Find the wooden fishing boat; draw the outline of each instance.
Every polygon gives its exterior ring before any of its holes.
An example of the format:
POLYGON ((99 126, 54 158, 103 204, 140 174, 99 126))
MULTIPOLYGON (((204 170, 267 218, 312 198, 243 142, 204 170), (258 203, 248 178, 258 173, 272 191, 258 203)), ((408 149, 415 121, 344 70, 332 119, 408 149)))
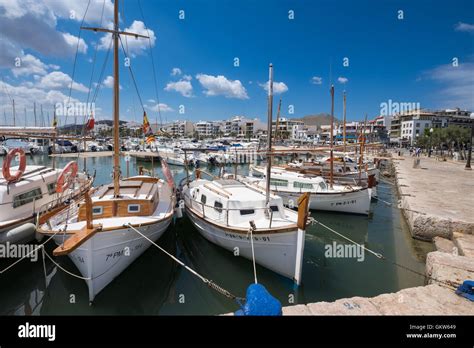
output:
POLYGON ((119 117, 119 74, 118 43, 119 35, 131 35, 137 37, 148 37, 141 35, 119 31, 118 1, 114 1, 114 29, 99 29, 113 34, 114 62, 113 114, 114 118, 114 161, 113 182, 87 193, 82 201, 71 203, 69 209, 48 217, 44 223, 38 227, 38 233, 52 237, 58 246, 52 253, 56 256, 68 255, 75 264, 87 282, 90 301, 138 257, 155 241, 163 234, 171 222, 174 212, 175 196, 173 179, 166 162, 162 161, 162 167, 166 180, 140 175, 121 180, 120 161, 119 117))

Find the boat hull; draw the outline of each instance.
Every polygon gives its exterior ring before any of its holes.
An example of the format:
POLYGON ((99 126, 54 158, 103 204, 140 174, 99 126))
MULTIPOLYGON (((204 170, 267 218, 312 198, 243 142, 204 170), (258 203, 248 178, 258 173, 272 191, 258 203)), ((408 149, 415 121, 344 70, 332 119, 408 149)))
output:
MULTIPOLYGON (((269 233, 254 233, 253 235, 255 260, 257 264, 293 280, 299 285, 301 278, 302 258, 304 247, 304 239, 305 231, 295 229, 287 232, 269 233)), ((252 252, 249 234, 238 232, 229 227, 221 227, 205 220, 186 207, 186 212, 192 223, 203 237, 209 241, 221 247, 247 259, 252 260, 252 252)))
MULTIPOLYGON (((310 201, 310 210, 316 210, 329 211, 355 214, 368 215, 370 210, 370 205, 371 197, 368 189, 363 189, 350 192, 338 193, 321 193, 311 194, 310 201)), ((277 195, 281 196, 285 205, 296 208, 298 199, 301 195, 301 193, 297 193, 280 191, 272 191, 277 195)))
MULTIPOLYGON (((126 228, 109 231, 99 232, 68 255, 79 270, 81 274, 85 279, 88 286, 89 296, 89 300, 92 302, 97 294, 102 290, 120 274, 152 244, 132 229, 126 228)), ((152 241, 158 240, 171 223, 172 219, 171 217, 153 224, 136 227, 135 228, 152 241)), ((57 245, 61 245, 65 239, 63 239, 63 235, 59 234, 53 238, 57 245)))

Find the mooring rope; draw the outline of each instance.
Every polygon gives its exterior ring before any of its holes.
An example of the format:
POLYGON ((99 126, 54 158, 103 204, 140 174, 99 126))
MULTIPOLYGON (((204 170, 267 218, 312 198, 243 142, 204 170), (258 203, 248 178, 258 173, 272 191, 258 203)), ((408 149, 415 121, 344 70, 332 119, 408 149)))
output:
POLYGON ((253 234, 254 226, 251 226, 249 229, 250 239, 251 245, 252 257, 254 276, 254 281, 256 285, 258 283, 257 279, 256 264, 254 250, 253 238, 253 234))
POLYGON ((152 240, 146 236, 137 229, 133 227, 130 223, 127 223, 122 226, 127 227, 139 234, 157 248, 187 270, 197 277, 212 289, 223 295, 240 303, 239 301, 245 301, 245 298, 235 296, 227 290, 223 288, 211 280, 208 279, 203 276, 188 266, 183 262, 177 258, 172 255, 152 240))
POLYGON ((330 231, 356 245, 373 254, 378 258, 386 261, 396 266, 413 273, 423 277, 426 279, 432 280, 437 283, 441 286, 451 289, 456 289, 460 284, 450 281, 444 281, 431 277, 426 274, 412 269, 408 267, 397 262, 387 258, 383 255, 365 247, 364 245, 358 243, 343 235, 326 225, 317 220, 312 217, 308 217, 310 224, 318 224, 330 231))

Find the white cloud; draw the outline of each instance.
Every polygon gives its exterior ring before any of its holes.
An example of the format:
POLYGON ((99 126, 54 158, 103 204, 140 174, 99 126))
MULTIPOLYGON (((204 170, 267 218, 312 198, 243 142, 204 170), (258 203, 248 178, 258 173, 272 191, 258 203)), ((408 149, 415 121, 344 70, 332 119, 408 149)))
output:
POLYGON ((183 75, 182 79, 187 81, 191 81, 192 80, 192 76, 190 75, 183 75))
POLYGON ((157 102, 153 99, 148 99, 147 102, 151 103, 155 103, 157 102))
POLYGON ((437 82, 441 86, 438 93, 438 99, 444 104, 439 107, 458 107, 466 109, 474 109, 474 63, 470 62, 462 63, 455 67, 451 64, 442 65, 423 73, 423 78, 437 82))
POLYGON ((342 84, 345 84, 349 81, 348 78, 344 77, 338 77, 337 81, 342 84))
MULTIPOLYGON (((68 96, 57 90, 47 90, 34 86, 15 86, 0 80, 0 91, 8 91, 8 93, 0 93, 0 105, 12 105, 9 96, 15 100, 16 110, 23 110, 26 108, 30 113, 33 108, 33 102, 36 102, 37 108, 42 104, 45 117, 49 113, 52 118, 52 112, 56 103, 63 103, 68 100, 68 96)), ((72 97, 71 97, 70 102, 77 102, 80 101, 72 97)), ((7 110, 7 117, 11 123, 12 122, 11 115, 9 115, 7 110)), ((73 118, 69 118, 68 122, 72 122, 73 118)))
POLYGON ((197 74, 196 78, 200 83, 204 89, 206 90, 202 92, 207 96, 215 96, 222 95, 228 98, 245 99, 249 99, 247 92, 245 88, 239 80, 228 80, 225 76, 221 75, 215 76, 204 74, 197 74))
POLYGON ((149 107, 150 110, 156 112, 160 111, 161 112, 170 112, 175 110, 168 105, 164 103, 159 103, 161 104, 156 104, 153 106, 149 107))
POLYGON ((459 22, 455 25, 455 29, 456 31, 467 32, 474 32, 474 24, 470 24, 461 22, 459 22))
POLYGON ((322 77, 314 76, 311 78, 311 82, 312 84, 321 85, 322 83, 322 77))
MULTIPOLYGON (((67 0, 43 0, 45 5, 58 17, 68 19, 72 19, 78 22, 81 22, 87 6, 87 1, 67 0), (74 18, 70 18, 72 14, 74 18)), ((114 6, 111 0, 100 0, 91 0, 85 19, 86 23, 100 24, 101 18, 102 8, 104 8, 104 12, 102 22, 102 24, 113 21, 113 16, 114 6)), ((9 1, 11 0, 4 0, 9 1)))
POLYGON ((171 74, 171 76, 175 76, 183 74, 182 73, 181 69, 177 68, 173 68, 171 74))
POLYGON ((14 76, 16 77, 24 75, 29 75, 34 74, 41 75, 45 75, 49 66, 44 63, 39 59, 30 54, 28 54, 21 57, 19 57, 20 66, 18 67, 15 66, 11 69, 14 76))
MULTIPOLYGON (((102 83, 103 86, 107 88, 113 88, 114 84, 114 77, 109 75, 109 76, 106 77, 102 83)), ((119 85, 119 89, 122 89, 122 87, 123 86, 119 85)))
MULTIPOLYGON (((54 71, 42 77, 37 84, 38 87, 44 89, 69 89, 71 85, 71 77, 68 75, 60 71, 54 71)), ((88 88, 81 83, 73 82, 72 85, 72 89, 81 92, 88 92, 88 88)))
MULTIPOLYGON (((78 39, 69 33, 57 30, 57 26, 58 18, 70 19, 70 12, 71 8, 67 3, 85 8, 86 3, 72 0, 64 2, 52 0, 0 0, 0 20, 2 24, 2 41, 9 41, 8 45, 16 48, 17 56, 21 50, 31 49, 44 55, 58 57, 69 56, 75 53, 78 39), (56 7, 60 4, 68 6, 67 14, 56 11, 56 7)), ((81 53, 85 53, 87 49, 86 43, 82 39, 79 48, 81 53)))
MULTIPOLYGON (((283 82, 278 82, 274 81, 273 84, 273 93, 276 94, 280 94, 284 93, 288 91, 288 89, 287 85, 283 82)), ((259 84, 267 93, 269 90, 269 81, 265 82, 267 83, 263 83, 259 84)))
POLYGON ((193 88, 191 82, 186 80, 180 80, 176 82, 168 82, 165 88, 163 89, 166 91, 175 91, 179 93, 185 97, 192 97, 193 95, 193 88))
MULTIPOLYGON (((128 50, 128 54, 132 57, 141 54, 146 51, 149 47, 149 43, 148 38, 138 38, 127 36, 122 36, 122 41, 125 49, 128 50)), ((148 36, 150 37, 150 42, 152 48, 155 44, 156 38, 154 31, 148 28, 148 31, 145 27, 144 23, 141 21, 134 20, 131 26, 124 29, 124 31, 138 34, 148 36)), ((111 38, 111 34, 109 33, 101 37, 99 41, 98 48, 102 50, 107 50, 109 47, 111 38)))
POLYGON ((62 33, 63 36, 67 44, 75 48, 77 47, 79 53, 87 53, 88 46, 82 38, 79 39, 79 46, 78 43, 78 37, 75 36, 68 33, 62 33))

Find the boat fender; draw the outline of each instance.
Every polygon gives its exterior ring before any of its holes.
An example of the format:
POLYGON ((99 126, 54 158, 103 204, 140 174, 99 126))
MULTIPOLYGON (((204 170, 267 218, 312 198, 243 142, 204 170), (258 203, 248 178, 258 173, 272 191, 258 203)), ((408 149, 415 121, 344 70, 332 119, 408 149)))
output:
POLYGON ((72 183, 77 174, 78 170, 78 166, 76 161, 71 161, 64 167, 61 173, 58 178, 56 188, 56 192, 59 193, 64 192, 72 183), (68 177, 66 179, 66 174, 70 173, 68 177))
POLYGON ((469 300, 474 302, 474 280, 465 280, 462 285, 460 285, 457 289, 455 293, 460 296, 464 297, 469 300))
POLYGON ((10 150, 6 156, 2 166, 2 173, 4 178, 8 183, 18 181, 23 174, 26 168, 26 161, 25 152, 20 148, 16 148, 10 150), (13 176, 10 172, 11 160, 19 153, 19 167, 13 176))
POLYGON ((23 243, 31 241, 35 238, 36 226, 32 223, 26 223, 22 225, 12 229, 7 232, 0 234, 0 243, 7 243, 5 242, 14 243, 23 243))
POLYGON ((280 302, 276 298, 271 295, 263 285, 259 284, 252 284, 247 288, 246 297, 246 303, 242 306, 241 304, 241 309, 235 312, 236 316, 282 316, 282 307, 280 302))
POLYGON ((176 212, 176 217, 178 218, 182 218, 183 216, 183 214, 182 209, 180 205, 178 205, 175 210, 176 212))

